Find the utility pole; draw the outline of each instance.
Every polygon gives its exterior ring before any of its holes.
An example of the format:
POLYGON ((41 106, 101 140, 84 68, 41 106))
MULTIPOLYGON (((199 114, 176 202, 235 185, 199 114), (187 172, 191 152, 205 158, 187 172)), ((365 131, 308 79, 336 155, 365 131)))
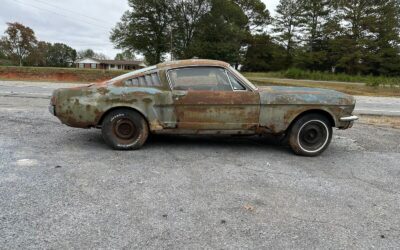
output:
POLYGON ((170 27, 170 58, 172 62, 174 60, 173 53, 173 33, 172 24, 170 27))

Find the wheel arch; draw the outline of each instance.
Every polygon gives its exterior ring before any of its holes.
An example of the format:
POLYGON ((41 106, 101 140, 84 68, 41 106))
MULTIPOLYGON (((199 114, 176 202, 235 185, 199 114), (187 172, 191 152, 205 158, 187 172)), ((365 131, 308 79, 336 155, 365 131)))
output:
POLYGON ((117 106, 109 109, 103 113, 97 123, 96 127, 101 127, 105 117, 110 113, 113 111, 120 109, 128 110, 136 112, 142 116, 146 122, 146 123, 149 128, 149 122, 148 117, 147 117, 143 114, 145 113, 139 110, 139 109, 126 106, 117 106))
POLYGON ((295 123, 297 121, 304 116, 310 114, 318 114, 323 116, 327 118, 333 127, 337 126, 336 125, 336 122, 334 117, 333 114, 326 110, 320 109, 309 109, 311 110, 307 110, 300 113, 295 116, 290 123, 287 129, 289 131, 295 123))

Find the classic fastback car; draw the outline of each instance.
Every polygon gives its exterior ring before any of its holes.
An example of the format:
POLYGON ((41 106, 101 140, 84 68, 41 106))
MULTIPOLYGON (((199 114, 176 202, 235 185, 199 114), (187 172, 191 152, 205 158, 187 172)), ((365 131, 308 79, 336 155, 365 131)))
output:
POLYGON ((256 87, 226 62, 207 60, 184 60, 164 63, 122 75, 109 81, 80 87, 55 90, 51 99, 50 111, 68 126, 80 128, 101 128, 103 137, 106 143, 116 150, 139 149, 145 142, 149 134, 216 134, 261 135, 269 134, 286 135, 289 144, 295 153, 306 156, 316 156, 323 152, 332 140, 332 128, 349 129, 358 117, 352 115, 355 105, 354 97, 333 90, 290 87, 256 87))

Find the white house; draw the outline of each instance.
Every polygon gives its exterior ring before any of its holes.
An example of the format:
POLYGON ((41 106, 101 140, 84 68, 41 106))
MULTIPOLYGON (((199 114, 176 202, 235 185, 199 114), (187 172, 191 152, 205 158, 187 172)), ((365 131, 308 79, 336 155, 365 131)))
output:
POLYGON ((140 69, 146 67, 146 66, 143 61, 136 61, 114 60, 102 60, 91 58, 82 58, 84 59, 80 59, 75 62, 77 68, 94 69, 116 70, 133 70, 140 69))

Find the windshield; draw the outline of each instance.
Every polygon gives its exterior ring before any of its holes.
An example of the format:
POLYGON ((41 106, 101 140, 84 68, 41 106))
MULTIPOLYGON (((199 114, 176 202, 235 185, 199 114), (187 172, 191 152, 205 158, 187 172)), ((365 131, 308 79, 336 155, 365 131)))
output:
POLYGON ((122 80, 129 77, 134 76, 138 74, 153 70, 154 70, 158 67, 156 66, 152 66, 141 69, 133 71, 119 76, 112 79, 106 82, 109 83, 110 83, 122 80))
POLYGON ((256 90, 259 88, 257 87, 246 78, 239 72, 233 67, 231 66, 229 67, 232 72, 233 72, 239 77, 250 87, 254 90, 256 90))

